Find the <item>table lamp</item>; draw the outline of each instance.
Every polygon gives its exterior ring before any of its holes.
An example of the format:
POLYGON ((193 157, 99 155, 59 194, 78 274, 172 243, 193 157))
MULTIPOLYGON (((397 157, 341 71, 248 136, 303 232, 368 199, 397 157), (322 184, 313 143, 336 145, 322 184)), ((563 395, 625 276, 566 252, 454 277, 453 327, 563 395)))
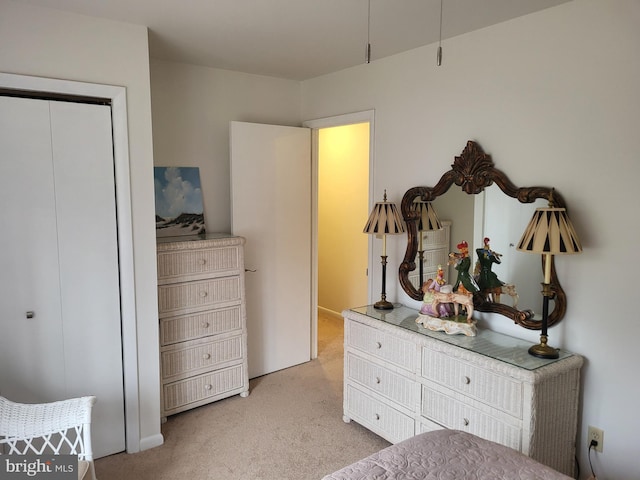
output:
POLYGON ((387 263, 386 246, 386 235, 392 235, 404 233, 404 228, 402 224, 402 220, 395 204, 387 201, 386 189, 384 192, 383 202, 377 202, 374 207, 364 228, 363 232, 369 234, 382 236, 383 243, 381 260, 382 266, 382 285, 381 300, 374 304, 374 308, 384 310, 388 310, 393 309, 393 303, 386 301, 386 267, 387 263))
POLYGON ((548 339, 547 333, 548 321, 549 299, 555 295, 550 286, 551 273, 551 264, 553 255, 559 255, 580 253, 582 249, 580 242, 564 208, 556 208, 552 206, 545 208, 539 208, 535 210, 534 214, 517 246, 517 250, 525 252, 540 254, 544 255, 544 280, 542 284, 543 306, 540 343, 531 347, 528 352, 534 356, 542 358, 559 358, 558 350, 546 344, 548 339))

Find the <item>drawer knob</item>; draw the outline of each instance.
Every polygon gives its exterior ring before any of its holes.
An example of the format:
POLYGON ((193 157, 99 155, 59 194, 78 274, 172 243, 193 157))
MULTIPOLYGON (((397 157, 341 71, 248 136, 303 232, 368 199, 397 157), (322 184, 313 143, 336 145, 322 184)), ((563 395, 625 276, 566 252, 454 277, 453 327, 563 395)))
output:
POLYGON ((205 329, 209 327, 210 326, 209 322, 202 322, 202 328, 206 328, 205 329))
POLYGON ((376 347, 377 349, 381 349, 382 348, 382 344, 380 342, 376 342, 376 347))
POLYGON ((207 291, 202 291, 199 293, 200 297, 204 298, 205 297, 209 294, 208 293, 207 291))
POLYGON ((376 384, 380 384, 381 383, 381 379, 378 377, 376 377, 376 384))
POLYGON ((202 355, 203 359, 207 360, 211 358, 211 355, 208 353, 206 353, 202 355))
POLYGON ((469 419, 465 418, 464 417, 463 422, 464 426, 468 426, 470 422, 469 419))
POLYGON ((206 259, 202 258, 198 260, 198 264, 201 265, 205 265, 206 263, 206 259))
POLYGON ((375 420, 380 420, 380 415, 376 413, 375 416, 375 420))
POLYGON ((464 383, 468 385, 469 384, 471 383, 471 379, 467 376, 465 376, 464 379, 464 383))
POLYGON ((204 389, 208 391, 212 389, 212 385, 210 384, 206 384, 204 387, 204 389))

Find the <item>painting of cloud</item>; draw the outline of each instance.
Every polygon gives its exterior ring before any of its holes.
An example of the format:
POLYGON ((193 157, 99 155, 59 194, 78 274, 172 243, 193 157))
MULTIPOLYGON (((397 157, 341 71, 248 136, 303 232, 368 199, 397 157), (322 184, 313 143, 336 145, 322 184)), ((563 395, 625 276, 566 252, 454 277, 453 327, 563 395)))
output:
POLYGON ((203 206, 199 167, 154 167, 154 178, 156 221, 156 237, 167 237, 204 234, 206 231, 203 212, 203 206))

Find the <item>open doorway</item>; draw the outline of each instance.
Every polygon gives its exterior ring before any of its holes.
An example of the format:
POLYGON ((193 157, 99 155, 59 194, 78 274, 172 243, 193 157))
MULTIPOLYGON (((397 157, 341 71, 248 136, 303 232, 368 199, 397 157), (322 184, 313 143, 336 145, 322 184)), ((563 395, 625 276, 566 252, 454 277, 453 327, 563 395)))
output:
POLYGON ((369 213, 370 145, 371 125, 369 121, 317 129, 317 298, 318 329, 317 346, 319 355, 327 347, 342 339, 342 311, 347 308, 366 304, 368 296, 367 266, 368 262, 368 236, 361 232, 369 213))

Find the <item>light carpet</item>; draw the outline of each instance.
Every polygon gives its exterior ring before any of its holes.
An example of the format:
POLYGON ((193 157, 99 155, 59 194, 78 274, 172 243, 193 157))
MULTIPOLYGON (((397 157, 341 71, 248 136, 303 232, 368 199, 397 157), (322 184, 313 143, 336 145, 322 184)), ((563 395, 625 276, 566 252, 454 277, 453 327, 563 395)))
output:
POLYGON ((343 325, 341 319, 319 314, 319 356, 315 360, 251 380, 249 398, 235 396, 170 417, 161 427, 165 442, 162 446, 135 454, 122 453, 96 460, 96 473, 99 480, 189 480, 204 479, 227 480, 319 480, 324 476, 390 445, 387 441, 354 422, 344 423, 342 419, 343 363, 343 325))

